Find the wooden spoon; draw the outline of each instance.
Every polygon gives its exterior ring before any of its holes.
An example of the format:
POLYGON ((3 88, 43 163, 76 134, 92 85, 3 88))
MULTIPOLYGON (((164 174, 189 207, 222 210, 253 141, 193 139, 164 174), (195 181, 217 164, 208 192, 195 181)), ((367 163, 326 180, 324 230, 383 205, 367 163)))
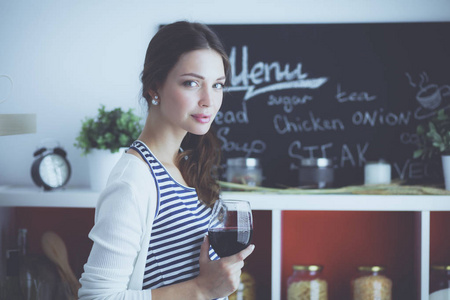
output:
POLYGON ((64 242, 59 235, 51 231, 49 231, 44 233, 41 239, 41 244, 44 252, 49 259, 57 265, 60 274, 63 280, 69 284, 71 291, 75 298, 77 298, 78 290, 81 286, 81 285, 74 274, 70 266, 68 259, 68 255, 66 246, 64 242))

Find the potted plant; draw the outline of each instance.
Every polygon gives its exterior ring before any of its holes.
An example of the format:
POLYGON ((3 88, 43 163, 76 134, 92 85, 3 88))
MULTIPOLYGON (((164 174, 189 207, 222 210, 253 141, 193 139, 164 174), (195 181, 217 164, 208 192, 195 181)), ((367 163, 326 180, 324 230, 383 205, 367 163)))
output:
POLYGON ((96 191, 102 190, 106 184, 107 179, 112 168, 124 151, 138 136, 142 130, 141 119, 133 113, 132 109, 125 111, 120 108, 116 108, 112 110, 107 110, 102 104, 98 110, 97 116, 93 118, 87 117, 82 123, 82 127, 80 132, 76 139, 75 147, 83 150, 82 155, 86 155, 88 159, 91 184, 91 188, 96 191))
POLYGON ((414 158, 422 157, 423 158, 431 158, 432 156, 440 154, 442 158, 442 162, 445 182, 446 189, 450 191, 450 116, 446 113, 444 109, 440 109, 433 118, 429 120, 428 124, 420 124, 417 128, 417 133, 419 137, 419 148, 414 153, 414 158))

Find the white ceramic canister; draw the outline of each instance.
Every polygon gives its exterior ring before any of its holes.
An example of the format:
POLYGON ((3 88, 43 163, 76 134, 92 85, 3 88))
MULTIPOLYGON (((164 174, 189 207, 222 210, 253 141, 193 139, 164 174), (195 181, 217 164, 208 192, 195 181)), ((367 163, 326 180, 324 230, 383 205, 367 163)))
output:
POLYGON ((365 185, 382 184, 390 184, 391 180, 391 165, 384 160, 380 160, 375 162, 367 162, 364 169, 364 181, 365 185))

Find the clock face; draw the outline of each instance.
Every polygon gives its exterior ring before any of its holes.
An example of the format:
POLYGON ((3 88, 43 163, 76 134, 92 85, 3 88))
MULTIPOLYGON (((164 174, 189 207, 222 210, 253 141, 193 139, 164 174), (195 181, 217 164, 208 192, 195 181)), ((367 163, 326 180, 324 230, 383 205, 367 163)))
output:
POLYGON ((69 167, 65 159, 59 155, 53 154, 49 154, 44 157, 39 167, 39 173, 41 177, 43 182, 52 188, 56 188, 61 186, 65 184, 68 179, 70 171, 69 167))

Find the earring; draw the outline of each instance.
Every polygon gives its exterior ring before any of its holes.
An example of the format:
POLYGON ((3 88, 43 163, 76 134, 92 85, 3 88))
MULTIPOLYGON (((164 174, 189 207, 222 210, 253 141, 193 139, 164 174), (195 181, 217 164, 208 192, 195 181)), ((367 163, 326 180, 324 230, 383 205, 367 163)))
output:
POLYGON ((154 97, 155 98, 151 100, 151 103, 156 106, 157 105, 160 103, 157 101, 158 97, 156 94, 154 97))

